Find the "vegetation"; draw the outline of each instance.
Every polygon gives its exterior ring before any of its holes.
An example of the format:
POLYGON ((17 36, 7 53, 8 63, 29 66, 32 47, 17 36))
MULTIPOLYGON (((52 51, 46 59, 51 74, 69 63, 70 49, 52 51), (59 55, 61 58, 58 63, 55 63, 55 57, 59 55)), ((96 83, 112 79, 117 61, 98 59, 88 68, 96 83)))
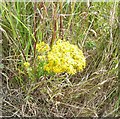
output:
POLYGON ((107 117, 112 116, 116 117, 120 115, 120 92, 119 94, 120 86, 120 78, 118 74, 119 70, 119 62, 118 58, 119 54, 119 15, 119 2, 101 2, 97 3, 75 2, 71 3, 67 2, 62 3, 56 2, 1 2, 0 5, 1 10, 0 29, 2 32, 2 65, 0 66, 2 70, 3 94, 3 107, 2 105, 3 116, 22 117, 39 117, 89 117, 87 116, 96 117, 107 117))

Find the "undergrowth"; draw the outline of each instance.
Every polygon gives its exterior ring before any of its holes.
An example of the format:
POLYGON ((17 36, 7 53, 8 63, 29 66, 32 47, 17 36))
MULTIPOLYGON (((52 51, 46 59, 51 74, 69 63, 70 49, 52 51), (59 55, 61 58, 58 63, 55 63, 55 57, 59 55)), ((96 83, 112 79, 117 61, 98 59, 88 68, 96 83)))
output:
MULTIPOLYGON (((2 32, 2 53, 3 51, 2 63, 4 66, 1 73, 2 73, 3 91, 3 107, 2 105, 3 116, 22 117, 36 116, 43 117, 89 117, 87 116, 96 117, 108 117, 115 116, 115 117, 120 115, 119 109, 118 84, 118 47, 119 43, 118 16, 118 7, 116 2, 112 3, 107 3, 102 2, 96 3, 90 3, 90 6, 87 6, 87 3, 82 2, 70 3, 50 3, 14 2, 2 2, 0 4, 1 10, 0 29, 2 32), (86 67, 80 72, 74 72, 69 74, 66 69, 63 71, 57 73, 55 72, 47 72, 43 70, 44 62, 39 62, 38 58, 37 44, 43 41, 51 46, 52 48, 58 39, 65 39, 75 46, 77 46, 83 53, 86 59, 86 67), (31 68, 31 64, 32 66, 32 71, 31 68)), ((63 65, 56 65, 59 71, 63 65)), ((52 58, 55 58, 54 54, 52 58)))

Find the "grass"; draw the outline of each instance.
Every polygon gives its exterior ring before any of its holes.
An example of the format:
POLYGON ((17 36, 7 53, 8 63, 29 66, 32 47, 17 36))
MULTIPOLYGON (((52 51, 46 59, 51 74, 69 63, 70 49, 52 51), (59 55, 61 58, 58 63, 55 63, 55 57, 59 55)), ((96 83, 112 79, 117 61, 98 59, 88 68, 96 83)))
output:
POLYGON ((2 37, 3 41, 2 46, 3 55, 2 60, 4 67, 2 71, 3 81, 3 107, 2 105, 3 116, 24 117, 34 116, 45 117, 89 117, 87 116, 96 117, 115 117, 120 115, 119 110, 118 81, 118 59, 119 33, 118 20, 119 10, 118 3, 106 3, 102 2, 98 3, 91 3, 89 8, 86 3, 81 2, 75 3, 47 3, 17 2, 4 2, 0 3, 1 9, 1 22, 0 22, 2 33, 2 37), (52 43, 59 38, 64 38, 74 44, 78 45, 79 48, 83 50, 87 63, 85 70, 74 75, 69 75, 65 73, 46 76, 37 74, 41 72, 33 72, 32 78, 29 76, 23 66, 24 61, 29 61, 31 65, 35 66, 37 54, 35 45, 40 41, 44 41, 50 45, 52 43))

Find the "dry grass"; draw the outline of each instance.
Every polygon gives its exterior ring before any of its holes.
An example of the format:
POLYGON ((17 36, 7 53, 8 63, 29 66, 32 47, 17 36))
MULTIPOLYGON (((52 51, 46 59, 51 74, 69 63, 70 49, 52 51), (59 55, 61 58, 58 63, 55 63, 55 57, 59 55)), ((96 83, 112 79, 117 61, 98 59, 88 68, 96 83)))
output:
POLYGON ((3 104, 2 108, 3 116, 18 117, 63 117, 102 117, 115 117, 120 115, 119 109, 120 105, 118 93, 118 54, 119 36, 117 16, 118 13, 117 4, 107 3, 93 3, 89 9, 84 9, 88 6, 83 6, 87 3, 80 3, 70 4, 64 3, 59 5, 58 3, 53 7, 51 3, 37 3, 37 5, 35 8, 34 3, 21 3, 18 2, 14 3, 1 3, 2 9, 2 16, 0 25, 3 32, 3 59, 2 59, 4 66, 2 73, 3 79, 3 104), (87 66, 85 70, 72 76, 64 73, 62 74, 58 74, 45 77, 46 76, 41 76, 33 82, 30 81, 28 76, 25 71, 21 65, 27 58, 32 62, 34 61, 35 53, 35 45, 38 41, 36 40, 43 40, 50 44, 52 38, 53 42, 59 35, 59 31, 61 32, 60 37, 64 37, 71 42, 78 45, 79 47, 83 49, 87 62, 87 66), (51 15, 57 14, 55 12, 64 14, 59 22, 59 14, 57 19, 51 15), (35 10, 37 6, 37 18, 35 20, 35 10), (56 26, 61 24, 60 29, 56 26), (33 23, 37 22, 37 26, 33 23), (52 24, 56 22, 55 26, 52 24), (54 14, 53 13, 53 8, 54 10, 54 14))

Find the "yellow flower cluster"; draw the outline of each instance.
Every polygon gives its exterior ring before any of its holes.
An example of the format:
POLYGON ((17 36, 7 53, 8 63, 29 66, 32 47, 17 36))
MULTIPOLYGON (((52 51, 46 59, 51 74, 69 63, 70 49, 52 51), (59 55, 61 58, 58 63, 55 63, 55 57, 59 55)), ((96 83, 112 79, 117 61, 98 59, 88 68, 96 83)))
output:
POLYGON ((25 68, 29 68, 30 64, 29 62, 24 62, 24 64, 25 68))
POLYGON ((41 54, 37 57, 39 59, 37 60, 44 61, 46 60, 46 51, 47 53, 50 49, 49 45, 43 42, 39 43, 36 45, 36 47, 37 51, 41 54))
POLYGON ((49 51, 50 49, 49 45, 43 42, 39 43, 36 45, 36 48, 38 52, 43 54, 45 52, 49 51))
POLYGON ((46 60, 46 56, 44 55, 40 56, 38 56, 38 60, 42 60, 40 61, 44 60, 42 61, 46 60))
MULTIPOLYGON (((64 41, 59 39, 56 43, 57 44, 54 44, 52 48, 47 54, 47 64, 44 65, 44 70, 45 70, 49 72, 59 73, 66 72, 70 74, 75 74, 75 73, 83 70, 83 69, 86 65, 86 61, 82 51, 75 45, 69 43, 68 41, 64 41)), ((41 51, 41 49, 40 51, 38 47, 38 51, 42 52, 41 51)), ((46 50, 46 47, 45 48, 46 50)))

